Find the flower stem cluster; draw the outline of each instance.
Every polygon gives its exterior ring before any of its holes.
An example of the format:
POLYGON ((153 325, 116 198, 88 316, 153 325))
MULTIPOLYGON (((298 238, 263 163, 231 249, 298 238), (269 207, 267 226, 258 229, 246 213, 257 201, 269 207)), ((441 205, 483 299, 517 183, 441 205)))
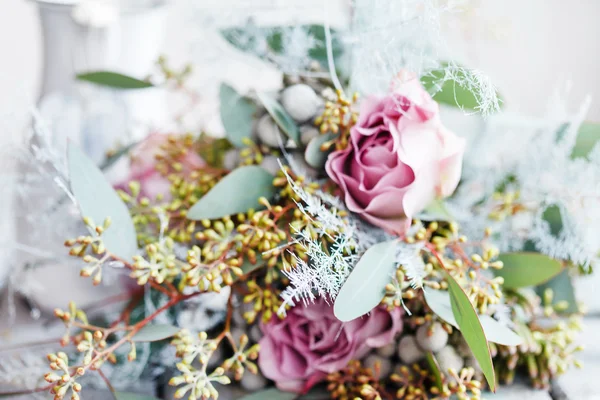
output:
POLYGON ((70 390, 71 392, 70 400, 80 400, 80 393, 82 389, 81 384, 75 381, 79 376, 83 375, 85 371, 81 368, 77 368, 73 374, 71 375, 68 357, 64 352, 59 352, 48 354, 47 358, 50 363, 50 368, 53 372, 48 373, 43 377, 47 382, 52 384, 51 392, 54 394, 54 400, 63 400, 70 390))
POLYGON ((518 303, 527 314, 527 320, 518 322, 515 329, 523 339, 523 343, 516 347, 494 346, 495 358, 500 379, 508 384, 512 383, 517 368, 522 365, 527 371, 534 387, 541 389, 547 389, 555 378, 563 374, 571 367, 581 368, 582 364, 575 356, 582 351, 583 347, 575 343, 576 334, 582 331, 582 315, 574 314, 565 319, 561 314, 566 306, 560 302, 553 304, 552 299, 553 295, 551 289, 547 289, 542 298, 542 304, 534 304, 525 296, 517 297, 518 303))
POLYGON ((323 134, 330 132, 336 135, 335 139, 329 142, 324 143, 320 148, 324 151, 328 151, 334 144, 339 151, 347 146, 351 127, 358 121, 358 113, 354 106, 358 99, 358 93, 354 93, 351 98, 347 98, 341 90, 337 90, 333 99, 325 103, 325 108, 322 114, 315 119, 315 123, 319 128, 320 132, 323 134))
POLYGON ((327 376, 327 387, 332 399, 343 400, 354 400, 359 398, 366 400, 381 400, 382 396, 385 392, 382 383, 379 379, 379 365, 375 364, 374 368, 366 368, 357 360, 352 360, 343 370, 332 373, 327 376))
POLYGON ((84 217, 83 221, 91 234, 87 236, 80 236, 76 238, 65 240, 65 247, 70 247, 69 255, 81 258, 88 265, 83 268, 79 274, 83 277, 88 277, 93 276, 92 280, 94 285, 100 284, 102 279, 102 266, 110 259, 110 255, 106 252, 106 248, 102 239, 102 234, 109 228, 111 221, 109 217, 105 219, 103 225, 97 227, 90 217, 84 217))

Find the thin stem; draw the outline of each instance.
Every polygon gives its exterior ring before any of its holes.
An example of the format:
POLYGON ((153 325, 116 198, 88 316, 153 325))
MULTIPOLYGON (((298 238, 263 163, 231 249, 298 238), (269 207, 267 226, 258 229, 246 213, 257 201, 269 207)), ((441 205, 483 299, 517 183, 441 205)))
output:
POLYGON ((135 334, 160 314, 171 307, 179 303, 202 293, 203 292, 197 292, 186 295, 179 295, 170 299, 167 303, 158 309, 153 313, 141 321, 130 327, 129 332, 111 346, 96 355, 89 364, 83 367, 86 370, 94 365, 98 361, 109 354, 113 353, 118 348, 125 343, 131 341, 131 340, 135 334))
POLYGON ((0 392, 0 397, 18 396, 21 395, 27 394, 38 393, 51 390, 54 385, 55 384, 51 384, 46 386, 33 389, 21 390, 5 392, 0 392))
POLYGON ((150 282, 151 287, 171 298, 172 298, 177 295, 175 294, 154 281, 150 281, 149 284, 150 282))
POLYGON ((103 380, 110 391, 114 399, 116 400, 115 390, 109 380, 100 368, 97 371, 100 376, 103 380))

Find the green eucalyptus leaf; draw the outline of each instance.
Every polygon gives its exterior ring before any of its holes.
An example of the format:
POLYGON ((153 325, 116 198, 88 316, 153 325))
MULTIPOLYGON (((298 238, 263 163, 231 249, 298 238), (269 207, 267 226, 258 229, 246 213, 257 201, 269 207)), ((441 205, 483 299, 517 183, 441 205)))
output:
POLYGON ((152 83, 118 73, 107 71, 96 71, 94 72, 80 73, 75 77, 79 80, 93 83, 97 85, 120 89, 140 89, 154 87, 152 83))
POLYGON ((463 337, 477 360, 491 390, 496 392, 496 384, 495 373, 488 343, 482 325, 476 312, 467 295, 456 281, 450 274, 446 273, 450 296, 451 306, 453 314, 462 333, 463 337))
POLYGON ((111 217, 111 226, 103 233, 102 238, 107 250, 116 257, 129 261, 138 253, 136 232, 129 211, 114 189, 108 182, 99 168, 76 146, 69 142, 68 149, 68 163, 71 189, 77 201, 82 216, 91 218, 96 225, 102 225, 105 219, 111 217))
POLYGON ((391 280, 396 267, 396 252, 398 241, 392 240, 374 245, 363 254, 343 285, 334 302, 334 314, 341 321, 351 321, 369 312, 379 304, 385 295, 385 287, 391 280))
POLYGON ((449 222, 454 220, 452 215, 448 210, 443 200, 441 199, 435 199, 429 203, 418 217, 423 220, 428 221, 447 221, 449 222))
POLYGON ((576 300, 574 287, 571 278, 567 269, 563 269, 560 273, 548 281, 536 287, 536 291, 540 297, 543 297, 546 290, 551 289, 553 294, 552 299, 552 304, 555 305, 560 302, 566 302, 569 306, 560 312, 570 314, 579 312, 579 308, 576 300))
POLYGON ((250 394, 241 398, 240 400, 292 400, 296 399, 298 395, 294 393, 280 391, 279 389, 275 388, 270 388, 261 391, 250 394))
POLYGON ((321 134, 313 138, 308 144, 305 151, 305 160, 309 166, 314 167, 312 168, 320 169, 324 167, 326 161, 330 151, 322 151, 321 146, 328 141, 333 139, 335 135, 331 133, 321 134))
POLYGON ((572 158, 587 157, 590 152, 600 139, 600 123, 583 122, 579 129, 577 139, 572 152, 571 156, 572 158))
MULTIPOLYGON (((522 338, 508 327, 492 318, 486 315, 478 316, 486 337, 489 342, 510 346, 515 346, 522 343, 522 338)), ((458 329, 461 329, 453 313, 449 291, 444 291, 427 288, 424 291, 426 301, 430 309, 439 317, 446 322, 458 329)))
POLYGON ((544 211, 542 215, 543 220, 549 224, 551 234, 556 237, 558 237, 563 227, 562 213, 560 208, 556 205, 549 205, 544 211))
POLYGON ((233 145, 237 147, 246 147, 242 139, 251 137, 254 116, 256 112, 256 105, 246 98, 237 93, 231 86, 223 83, 220 87, 219 95, 220 101, 220 112, 221 120, 225 129, 226 136, 233 145))
POLYGON ((543 254, 530 252, 503 253, 497 258, 504 263, 504 267, 494 271, 494 275, 504 278, 503 288, 510 289, 539 285, 549 280, 560 273, 563 268, 562 264, 557 260, 551 258, 543 254))
POLYGON ((133 148, 139 143, 139 141, 135 141, 118 149, 117 151, 107 157, 104 161, 99 167, 101 170, 105 170, 109 168, 113 165, 124 156, 128 155, 133 148))
POLYGON ((152 396, 139 394, 122 392, 115 392, 114 395, 116 399, 117 400, 160 400, 157 398, 152 396))
POLYGON ((263 207, 257 202, 260 197, 271 199, 277 191, 273 185, 273 176, 260 166, 244 166, 236 169, 222 179, 189 210, 186 217, 193 220, 212 219, 216 219, 239 213, 245 213, 251 208, 255 209, 263 207))
POLYGON ((296 123, 279 102, 267 94, 258 92, 257 95, 262 104, 282 131, 291 139, 296 143, 300 143, 300 131, 296 123))
POLYGON ((434 377, 434 381, 437 387, 442 391, 443 385, 443 380, 439 364, 435 358, 432 352, 427 352, 425 356, 429 368, 434 377))
MULTIPOLYGON (((467 88, 462 86, 455 80, 444 80, 445 74, 444 68, 449 65, 443 62, 441 68, 436 70, 431 71, 427 74, 421 77, 421 82, 427 91, 431 93, 434 100, 440 103, 468 110, 479 110, 479 102, 475 94, 467 88)), ((460 81, 468 78, 463 70, 455 69, 460 81)))
POLYGON ((163 340, 169 338, 173 336, 181 330, 180 328, 171 325, 165 324, 150 324, 152 325, 147 325, 142 328, 133 336, 132 341, 137 342, 151 342, 163 340))
POLYGON ((252 264, 245 256, 243 263, 240 267, 245 275, 253 271, 258 268, 262 267, 265 263, 261 254, 257 252, 256 257, 256 263, 252 264))

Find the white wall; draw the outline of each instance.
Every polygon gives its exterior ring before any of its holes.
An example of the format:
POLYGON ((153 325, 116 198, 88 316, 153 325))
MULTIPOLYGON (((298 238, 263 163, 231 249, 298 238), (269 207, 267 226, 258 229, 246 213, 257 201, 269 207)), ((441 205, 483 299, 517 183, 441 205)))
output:
MULTIPOLYGON (((541 114, 552 91, 567 80, 572 80, 571 100, 577 105, 587 93, 594 96, 588 119, 600 121, 600 26, 597 22, 600 17, 600 1, 594 0, 565 1, 561 0, 469 0, 472 7, 450 26, 450 41, 453 48, 463 51, 472 66, 477 67, 490 75, 507 100, 509 109, 526 113, 541 114)), ((192 2, 175 1, 169 21, 165 51, 175 62, 185 62, 195 52, 214 53, 209 65, 199 65, 196 71, 208 81, 224 78, 244 82, 243 73, 251 73, 252 82, 274 76, 262 66, 243 58, 227 64, 229 50, 197 27, 212 12, 222 15, 230 9, 255 7, 266 19, 283 20, 282 16, 291 21, 318 17, 323 10, 323 2, 315 0, 258 0, 251 2, 244 0, 222 0, 217 2, 198 0, 192 13, 189 6, 192 2), (279 10, 267 12, 269 4, 279 10)), ((30 0, 0 0, 0 116, 35 100, 39 84, 41 56, 40 37, 35 6, 30 0)))

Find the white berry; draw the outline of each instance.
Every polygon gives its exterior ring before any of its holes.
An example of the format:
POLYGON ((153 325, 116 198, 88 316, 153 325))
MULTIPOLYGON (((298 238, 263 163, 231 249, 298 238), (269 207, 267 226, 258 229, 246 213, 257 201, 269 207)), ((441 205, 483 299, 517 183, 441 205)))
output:
POLYGON ((252 392, 259 390, 263 388, 267 385, 267 381, 260 373, 256 374, 246 371, 243 375, 240 381, 240 385, 245 389, 252 392))
POLYGON ((375 372, 374 366, 378 361, 380 370, 379 376, 384 377, 388 376, 392 370, 392 364, 390 358, 385 358, 379 355, 375 354, 371 354, 365 358, 362 363, 364 367, 372 369, 373 372, 375 372))
POLYGON ((303 122, 315 116, 321 104, 319 97, 311 87, 305 84, 297 84, 287 88, 282 92, 281 97, 282 105, 291 117, 298 122, 303 122))
POLYGON ((418 361, 423 358, 424 352, 420 349, 414 336, 410 335, 407 335, 402 337, 398 345, 398 355, 402 362, 406 364, 412 364, 418 361))
POLYGON ((451 368, 458 372, 462 369, 464 365, 464 361, 462 357, 458 354, 454 347, 448 345, 435 354, 435 357, 440 367, 440 371, 446 375, 451 368))
POLYGON ((280 131, 277 125, 270 115, 267 114, 261 117, 257 125, 257 135, 260 142, 270 147, 275 148, 279 148, 281 145, 285 145, 287 139, 283 135, 280 131))
POLYGON ((396 351, 396 347, 395 343, 391 343, 387 345, 382 347, 377 348, 376 351, 377 354, 383 357, 391 357, 396 351))
POLYGON ((417 331, 416 336, 416 340, 421 349, 425 351, 429 351, 436 352, 441 350, 447 344, 448 338, 448 333, 443 329, 442 325, 438 322, 434 322, 433 324, 426 324, 421 326, 417 331))

